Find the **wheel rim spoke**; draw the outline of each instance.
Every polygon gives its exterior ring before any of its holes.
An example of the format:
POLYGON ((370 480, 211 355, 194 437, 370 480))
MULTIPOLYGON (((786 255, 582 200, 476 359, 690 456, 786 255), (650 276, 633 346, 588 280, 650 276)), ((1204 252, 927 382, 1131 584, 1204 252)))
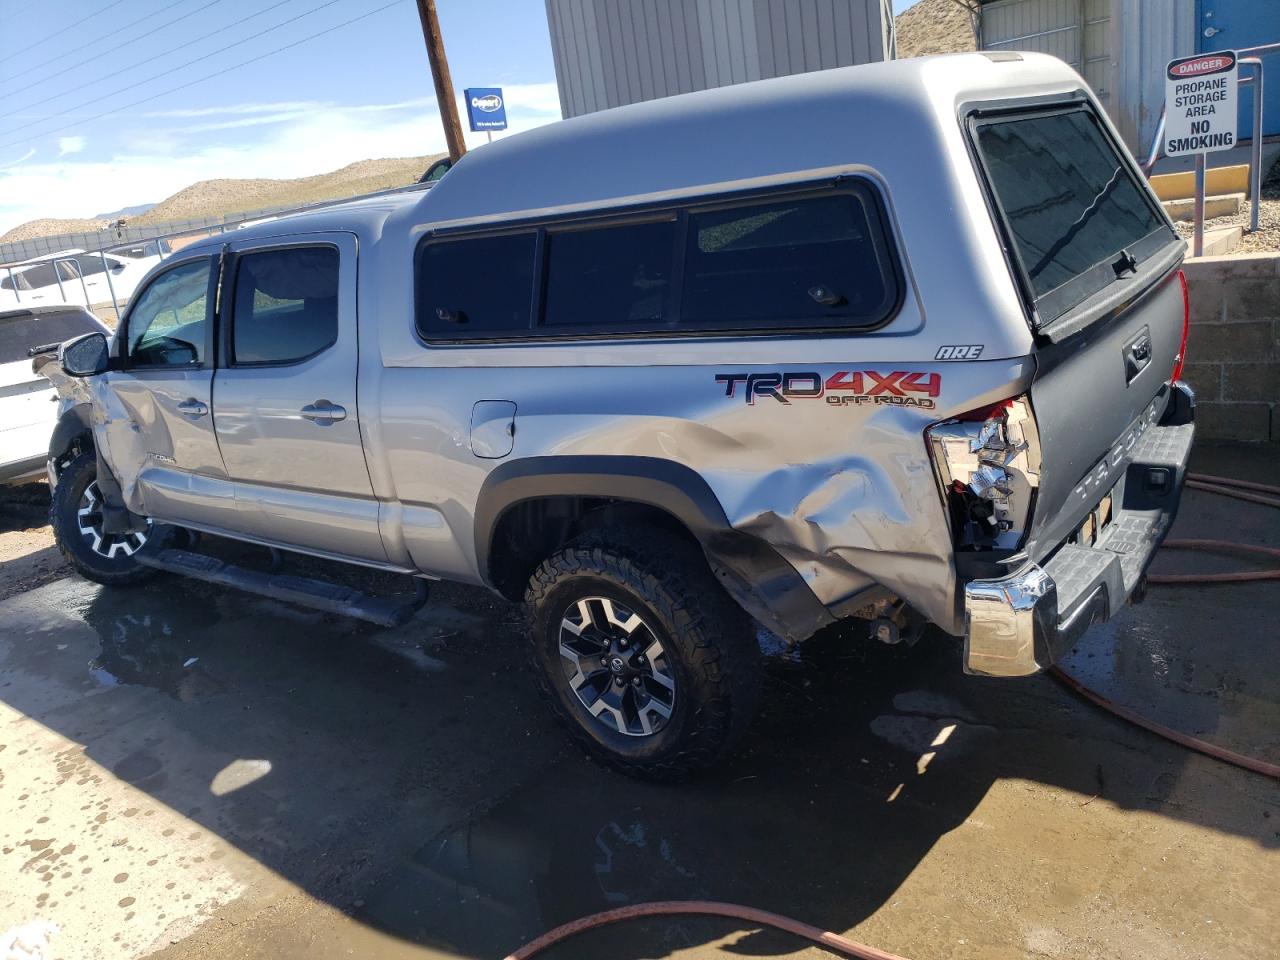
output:
POLYGON ((104 534, 101 496, 96 481, 92 481, 84 490, 76 513, 78 529, 92 552, 107 559, 115 559, 119 556, 131 557, 147 543, 153 522, 148 518, 145 530, 118 534, 104 534))
POLYGON ((660 732, 673 715, 677 685, 662 643, 640 614, 615 599, 597 596, 578 599, 568 606, 562 616, 558 651, 567 685, 590 717, 607 728, 631 736, 648 736, 660 732))

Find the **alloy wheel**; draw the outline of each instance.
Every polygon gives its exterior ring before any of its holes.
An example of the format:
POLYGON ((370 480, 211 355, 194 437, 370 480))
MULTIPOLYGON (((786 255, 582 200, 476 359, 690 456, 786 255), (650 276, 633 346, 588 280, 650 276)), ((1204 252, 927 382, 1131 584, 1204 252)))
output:
POLYGON ((676 702, 676 682, 671 662, 656 632, 636 612, 611 598, 592 596, 572 602, 562 618, 559 634, 559 653, 567 682, 583 708, 605 728, 630 736, 642 737, 659 733, 670 719, 676 702))
POLYGON ((77 523, 80 533, 92 552, 102 557, 113 559, 120 555, 130 557, 140 549, 147 541, 153 524, 148 518, 146 530, 120 534, 103 532, 102 496, 96 481, 92 481, 86 487, 81 497, 77 511, 77 523))

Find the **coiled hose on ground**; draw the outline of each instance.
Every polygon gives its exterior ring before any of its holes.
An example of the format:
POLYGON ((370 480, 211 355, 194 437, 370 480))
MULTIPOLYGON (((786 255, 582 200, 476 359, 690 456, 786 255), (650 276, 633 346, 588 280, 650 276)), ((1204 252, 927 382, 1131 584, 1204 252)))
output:
MULTIPOLYGON (((569 937, 588 930, 625 921, 662 916, 697 915, 725 917, 789 932, 835 954, 864 960, 900 960, 904 958, 775 913, 741 905, 697 900, 641 903, 589 915, 554 928, 509 955, 505 960, 527 960, 569 937)), ((1073 691, 1115 715, 1194 751, 1270 777, 1280 779, 1280 766, 1231 751, 1160 724, 1111 701, 1081 684, 1078 680, 1055 666, 1050 672, 1073 691)), ((1187 487, 1280 509, 1280 487, 1194 473, 1187 475, 1187 487)), ((1227 583, 1280 580, 1280 568, 1256 571, 1148 576, 1147 583, 1161 585, 1227 583)), ((1178 539, 1165 541, 1163 548, 1251 554, 1280 559, 1280 549, 1209 539, 1178 539)))

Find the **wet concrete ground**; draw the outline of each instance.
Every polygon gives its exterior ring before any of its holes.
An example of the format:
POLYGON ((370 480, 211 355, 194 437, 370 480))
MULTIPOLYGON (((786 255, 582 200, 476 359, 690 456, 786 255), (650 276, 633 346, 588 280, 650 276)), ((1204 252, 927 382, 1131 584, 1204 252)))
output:
MULTIPOLYGON (((0 601, 0 932, 25 924, 30 939, 47 934, 52 958, 498 957, 545 928, 595 910, 652 899, 713 898, 769 908, 913 958, 1114 957, 1122 958, 1275 957, 1280 931, 1280 786, 1186 751, 1102 713, 1045 677, 997 682, 962 676, 955 644, 935 638, 912 649, 863 646, 837 634, 771 659, 763 711, 737 757, 691 785, 656 787, 598 769, 565 744, 527 678, 517 611, 480 591, 445 586, 409 626, 391 632, 169 578, 135 591, 107 591, 66 578, 0 601)), ((1088 635, 1067 666, 1109 696, 1201 737, 1280 763, 1280 669, 1274 648, 1280 584, 1152 589, 1147 602, 1088 635)), ((567 942, 546 957, 822 956, 788 937, 718 920, 687 919, 613 927, 567 942)), ((1176 533, 1280 546, 1280 512, 1189 491, 1176 533)), ((1198 469, 1272 482, 1276 451, 1200 450, 1198 469)), ((1163 569, 1221 569, 1227 560, 1169 553, 1163 569)))

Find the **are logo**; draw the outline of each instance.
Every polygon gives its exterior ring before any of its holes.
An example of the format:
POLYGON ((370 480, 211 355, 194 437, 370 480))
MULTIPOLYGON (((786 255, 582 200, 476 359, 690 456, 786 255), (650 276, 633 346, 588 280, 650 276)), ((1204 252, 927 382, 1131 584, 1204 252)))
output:
POLYGON ((503 101, 501 97, 495 94, 488 94, 490 95, 473 97, 470 104, 475 108, 484 112, 492 113, 501 109, 503 105, 503 101))
POLYGON ((869 370, 855 371, 838 371, 826 377, 815 371, 752 373, 724 373, 715 375, 716 382, 724 384, 726 397, 736 397, 741 386, 741 395, 748 406, 755 406, 757 399, 771 398, 785 405, 797 399, 823 399, 829 405, 852 405, 881 404, 919 407, 931 410, 941 389, 941 375, 934 372, 895 371, 886 373, 869 370))
POLYGON ((984 349, 983 345, 944 345, 939 348, 935 356, 936 360, 975 360, 980 357, 984 349))

